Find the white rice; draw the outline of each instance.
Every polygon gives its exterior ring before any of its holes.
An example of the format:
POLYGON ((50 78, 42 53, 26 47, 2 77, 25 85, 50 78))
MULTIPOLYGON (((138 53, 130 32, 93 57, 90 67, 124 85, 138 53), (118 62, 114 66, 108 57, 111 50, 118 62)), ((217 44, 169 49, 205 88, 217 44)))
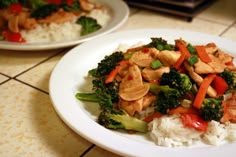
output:
POLYGON ((148 124, 149 128, 149 134, 151 138, 157 145, 162 146, 168 147, 187 146, 194 145, 194 143, 197 143, 202 142, 206 144, 213 145, 219 145, 223 143, 235 141, 236 139, 236 124, 231 123, 221 124, 220 123, 215 121, 211 121, 209 122, 207 131, 205 133, 203 132, 198 131, 192 128, 185 127, 182 123, 180 118, 179 115, 174 115, 172 116, 163 116, 159 118, 154 119, 153 121, 148 124))
MULTIPOLYGON (((77 24, 76 23, 77 18, 75 17, 72 21, 59 24, 52 23, 48 25, 46 24, 39 24, 36 29, 30 30, 22 30, 21 32, 22 36, 26 41, 28 43, 43 43, 56 42, 72 40, 78 39, 80 36, 81 29, 81 25, 77 24)), ((111 18, 111 16, 108 10, 95 9, 87 15, 86 16, 92 17, 96 19, 99 24, 103 27, 108 24, 108 23, 111 18)))

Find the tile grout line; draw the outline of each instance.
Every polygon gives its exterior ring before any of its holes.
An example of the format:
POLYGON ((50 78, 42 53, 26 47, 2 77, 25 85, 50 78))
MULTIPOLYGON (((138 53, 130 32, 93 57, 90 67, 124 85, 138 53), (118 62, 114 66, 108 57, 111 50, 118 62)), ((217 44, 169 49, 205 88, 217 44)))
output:
POLYGON ((8 79, 0 83, 0 85, 2 85, 7 82, 11 80, 11 78, 8 78, 8 79))
POLYGON ((39 88, 29 84, 23 81, 16 79, 18 78, 13 78, 13 80, 17 81, 32 88, 37 90, 48 95, 49 95, 49 92, 43 90, 39 88))
POLYGON ((42 61, 27 69, 12 77, 10 77, 14 79, 28 71, 29 71, 38 66, 47 61, 61 53, 64 52, 65 49, 62 50, 51 56, 42 61))
POLYGON ((83 152, 80 156, 80 157, 84 157, 91 149, 95 147, 95 144, 94 144, 91 146, 83 152))
POLYGON ((236 21, 235 21, 232 23, 218 35, 221 36, 231 28, 235 25, 233 24, 236 24, 236 21))

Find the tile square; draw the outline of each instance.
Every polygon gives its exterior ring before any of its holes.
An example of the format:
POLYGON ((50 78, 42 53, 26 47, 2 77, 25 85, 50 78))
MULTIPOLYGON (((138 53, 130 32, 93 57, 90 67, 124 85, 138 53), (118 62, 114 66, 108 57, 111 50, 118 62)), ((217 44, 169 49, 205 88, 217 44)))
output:
POLYGON ((15 156, 30 157, 34 156, 57 157, 77 157, 79 156, 92 145, 92 144, 81 137, 74 132, 66 125, 62 121, 58 116, 53 108, 48 95, 42 92, 36 90, 19 82, 14 80, 10 80, 0 86, 0 91, 5 91, 0 93, 0 137, 0 156, 5 157, 15 156))
POLYGON ((41 62, 46 59, 60 51, 60 50, 39 51, 16 51, 14 51, 0 50, 0 72, 8 76, 13 77, 30 68, 41 62))
POLYGON ((217 0, 214 4, 202 12, 196 17, 199 18, 207 20, 214 22, 220 23, 225 25, 229 25, 233 23, 236 19, 236 10, 235 12, 236 1, 234 0, 217 0))
POLYGON ((121 28, 124 30, 136 29, 151 28, 161 28, 178 29, 189 30, 207 33, 211 34, 218 35, 226 29, 227 27, 226 25, 215 23, 209 22, 211 21, 202 20, 198 18, 194 18, 192 22, 188 22, 185 20, 181 18, 177 18, 172 16, 162 15, 159 14, 154 12, 148 11, 141 11, 136 14, 130 17, 126 24, 121 28))
POLYGON ((60 60, 65 53, 61 53, 53 57, 39 65, 19 76, 16 78, 26 83, 43 90, 47 92, 49 91, 49 82, 51 73, 53 70, 58 61, 60 60))
POLYGON ((97 146, 96 146, 88 152, 84 157, 122 157, 118 155, 108 151, 97 146))
POLYGON ((5 81, 9 79, 9 78, 5 76, 0 74, 0 84, 5 81))

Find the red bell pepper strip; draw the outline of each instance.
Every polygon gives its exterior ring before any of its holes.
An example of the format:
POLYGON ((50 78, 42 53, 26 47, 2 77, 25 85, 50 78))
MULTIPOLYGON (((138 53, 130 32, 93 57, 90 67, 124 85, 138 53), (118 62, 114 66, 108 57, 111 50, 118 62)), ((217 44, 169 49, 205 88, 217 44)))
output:
POLYGON ((181 117, 182 122, 184 126, 196 129, 200 131, 204 131, 203 132, 207 131, 208 126, 208 122, 203 120, 204 119, 201 119, 198 115, 192 114, 183 114, 181 117))
POLYGON ((3 37, 8 41, 13 42, 17 42, 21 43, 26 42, 24 38, 22 38, 21 33, 17 32, 19 33, 15 33, 7 31, 3 31, 2 34, 3 37))
POLYGON ((196 51, 201 61, 205 62, 203 63, 207 63, 211 62, 211 58, 209 56, 206 51, 206 47, 204 46, 195 46, 196 51))
POLYGON ((156 112, 152 114, 151 115, 146 117, 143 121, 147 122, 148 123, 152 121, 153 119, 161 117, 163 115, 159 112, 156 112))
POLYGON ((195 108, 200 109, 202 104, 207 92, 208 88, 214 79, 215 79, 216 75, 217 74, 210 74, 206 76, 202 82, 196 96, 194 100, 193 105, 195 108))
POLYGON ((176 42, 176 46, 179 50, 181 54, 177 61, 174 63, 174 68, 179 69, 184 61, 184 60, 189 58, 191 55, 189 51, 188 50, 185 45, 181 44, 180 42, 176 42))
POLYGON ((14 14, 19 14, 21 12, 23 8, 21 4, 19 3, 12 3, 9 7, 10 12, 14 14))
POLYGON ((212 83, 212 87, 216 90, 217 94, 217 96, 219 96, 223 95, 228 88, 228 85, 225 80, 221 77, 220 76, 216 76, 212 83))
POLYGON ((175 114, 192 114, 199 115, 199 112, 195 109, 191 107, 187 107, 179 106, 175 108, 169 110, 168 114, 172 115, 175 114))
POLYGON ((110 72, 105 81, 106 84, 111 83, 115 78, 118 73, 118 72, 121 67, 121 66, 125 65, 129 65, 129 61, 127 60, 124 60, 120 61, 116 67, 110 72))

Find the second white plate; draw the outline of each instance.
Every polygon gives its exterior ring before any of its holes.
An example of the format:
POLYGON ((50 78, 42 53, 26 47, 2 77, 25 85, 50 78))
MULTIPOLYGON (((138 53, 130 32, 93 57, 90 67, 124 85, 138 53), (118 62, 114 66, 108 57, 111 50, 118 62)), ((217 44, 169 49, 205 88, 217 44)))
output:
POLYGON ((4 41, 0 41, 0 49, 15 50, 21 51, 25 50, 26 51, 41 50, 45 50, 61 48, 72 46, 76 45, 81 43, 95 38, 109 33, 117 29, 127 21, 129 14, 129 9, 126 3, 120 0, 95 0, 100 4, 104 5, 110 9, 111 11, 112 17, 110 22, 103 28, 93 33, 80 37, 76 40, 67 41, 61 42, 41 43, 17 43, 4 41))

